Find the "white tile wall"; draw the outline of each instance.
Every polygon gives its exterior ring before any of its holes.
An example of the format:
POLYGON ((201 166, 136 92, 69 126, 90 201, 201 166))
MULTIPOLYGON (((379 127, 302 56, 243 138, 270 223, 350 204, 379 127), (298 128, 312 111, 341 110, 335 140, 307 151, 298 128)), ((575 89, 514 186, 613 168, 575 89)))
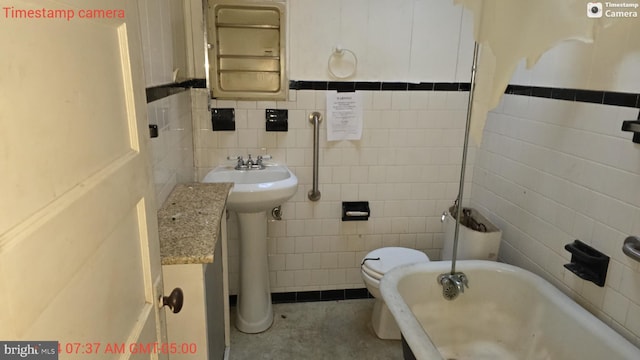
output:
POLYGON ((147 104, 149 123, 158 125, 159 131, 159 137, 150 139, 151 152, 153 159, 153 174, 156 192, 156 202, 158 209, 166 199, 176 183, 193 182, 194 178, 192 115, 192 107, 190 91, 185 91, 147 104))
MULTIPOLYGON (((246 101, 212 101, 213 107, 234 107, 236 111, 236 132, 212 132, 205 90, 194 90, 194 136, 196 169, 199 180, 215 166, 226 161, 226 156, 233 154, 271 154, 275 161, 287 163, 299 179, 298 193, 283 206, 284 217, 282 221, 270 221, 268 228, 270 277, 273 292, 355 288, 364 287, 359 270, 360 261, 368 251, 383 246, 403 246, 424 250, 432 259, 439 259, 442 246, 442 233, 439 216, 456 198, 466 106, 467 92, 420 92, 364 91, 364 125, 362 141, 326 142, 326 122, 321 122, 319 181, 322 198, 317 202, 308 201, 307 195, 312 183, 312 126, 307 119, 311 111, 325 112, 326 92, 309 90, 291 91, 288 101, 275 103, 246 101), (368 222, 341 222, 341 201, 370 201, 371 217, 368 222), (274 107, 289 109, 289 132, 266 132, 264 109, 274 107)), ((238 258, 236 218, 231 215, 229 228, 231 293, 236 291, 238 258)), ((469 168, 475 155, 472 149, 469 168)), ((469 170, 467 180, 472 180, 469 170)))
POLYGON ((499 108, 489 114, 483 142, 478 151, 474 172, 471 203, 488 214, 503 231, 503 241, 500 254, 502 260, 534 271, 554 284, 636 344, 640 346, 640 265, 625 256, 621 250, 623 240, 630 234, 640 235, 640 145, 631 142, 631 133, 619 131, 622 119, 635 119, 638 115, 638 109, 511 95, 505 95, 499 108), (562 247, 575 239, 580 239, 611 257, 606 285, 602 288, 580 279, 562 266, 570 261, 570 254, 562 247))

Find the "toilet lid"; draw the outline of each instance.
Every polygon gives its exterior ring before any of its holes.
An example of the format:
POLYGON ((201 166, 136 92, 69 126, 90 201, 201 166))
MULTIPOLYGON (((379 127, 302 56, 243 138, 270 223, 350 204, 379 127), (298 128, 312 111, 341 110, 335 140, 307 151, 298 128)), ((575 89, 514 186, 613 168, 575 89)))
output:
POLYGON ((367 254, 363 260, 364 264, 362 265, 363 269, 369 273, 374 273, 383 276, 385 273, 398 266, 419 262, 425 262, 430 260, 427 255, 420 251, 413 249, 398 247, 386 247, 384 248, 376 249, 367 254), (377 258, 380 260, 373 260, 377 258), (365 262, 364 259, 368 259, 365 262))

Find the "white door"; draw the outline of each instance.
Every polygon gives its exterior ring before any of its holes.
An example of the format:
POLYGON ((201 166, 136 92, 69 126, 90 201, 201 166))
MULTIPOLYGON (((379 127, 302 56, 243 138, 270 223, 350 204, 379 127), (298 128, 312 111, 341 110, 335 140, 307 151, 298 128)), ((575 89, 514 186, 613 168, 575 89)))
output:
POLYGON ((163 314, 156 306, 161 284, 161 274, 154 194, 151 173, 138 13, 135 0, 0 1, 0 183, 0 340, 61 341, 61 359, 156 359, 158 354, 140 354, 138 350, 146 344, 163 341, 163 314))

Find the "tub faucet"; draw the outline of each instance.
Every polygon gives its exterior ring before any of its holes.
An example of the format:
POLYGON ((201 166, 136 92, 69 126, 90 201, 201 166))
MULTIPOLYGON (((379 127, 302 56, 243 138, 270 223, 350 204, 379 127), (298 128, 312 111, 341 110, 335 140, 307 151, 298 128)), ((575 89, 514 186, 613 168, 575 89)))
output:
POLYGON ((468 279, 467 279, 465 274, 460 272, 453 274, 455 275, 451 277, 451 279, 454 283, 456 287, 459 291, 460 293, 464 293, 464 288, 467 287, 468 289, 468 279))
POLYGON ((464 273, 460 272, 454 273, 445 273, 438 276, 437 280, 443 287, 443 296, 448 300, 452 300, 456 298, 460 293, 464 293, 464 288, 467 287, 468 289, 468 279, 464 273))

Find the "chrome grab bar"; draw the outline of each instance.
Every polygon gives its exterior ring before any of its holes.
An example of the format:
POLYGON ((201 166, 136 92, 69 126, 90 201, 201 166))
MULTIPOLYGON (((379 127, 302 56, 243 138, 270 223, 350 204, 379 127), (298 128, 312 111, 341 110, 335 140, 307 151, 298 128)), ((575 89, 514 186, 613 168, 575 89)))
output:
POLYGON ((629 236, 624 241, 622 249, 624 254, 625 254, 634 260, 640 262, 640 238, 635 236, 629 236))
POLYGON ((322 195, 318 189, 318 174, 319 152, 319 125, 322 120, 322 115, 318 112, 312 112, 309 116, 309 122, 313 124, 314 129, 313 152, 313 180, 312 189, 308 193, 308 198, 312 201, 318 201, 322 195))

